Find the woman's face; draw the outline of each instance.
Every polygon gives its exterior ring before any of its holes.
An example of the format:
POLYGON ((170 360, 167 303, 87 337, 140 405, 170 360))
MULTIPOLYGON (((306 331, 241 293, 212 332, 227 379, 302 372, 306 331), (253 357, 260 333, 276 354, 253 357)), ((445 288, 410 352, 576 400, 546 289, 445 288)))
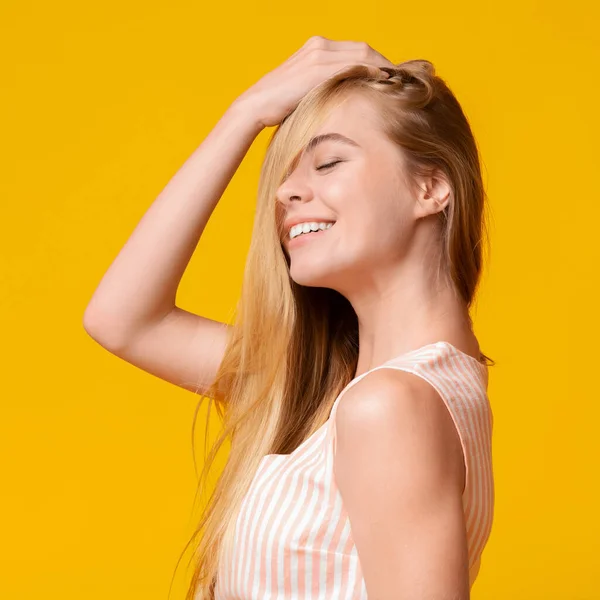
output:
POLYGON ((365 98, 354 95, 332 112, 315 136, 335 133, 350 139, 353 143, 334 138, 323 141, 302 155, 296 167, 277 190, 277 199, 282 205, 285 223, 283 244, 290 259, 290 275, 295 282, 301 285, 333 288, 342 293, 349 291, 379 270, 385 272, 399 263, 408 247, 416 219, 415 200, 405 180, 403 158, 399 148, 384 136, 377 122, 374 110, 365 98), (335 222, 331 228, 290 238, 289 222, 335 222))

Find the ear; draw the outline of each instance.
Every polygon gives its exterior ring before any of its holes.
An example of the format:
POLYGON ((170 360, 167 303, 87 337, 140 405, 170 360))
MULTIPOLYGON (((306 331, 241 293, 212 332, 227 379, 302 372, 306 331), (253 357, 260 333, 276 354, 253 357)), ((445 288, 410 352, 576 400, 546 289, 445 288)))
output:
POLYGON ((439 170, 434 170, 430 176, 419 178, 416 189, 416 196, 414 208, 416 218, 422 218, 442 211, 449 203, 451 192, 451 187, 445 175, 439 170))

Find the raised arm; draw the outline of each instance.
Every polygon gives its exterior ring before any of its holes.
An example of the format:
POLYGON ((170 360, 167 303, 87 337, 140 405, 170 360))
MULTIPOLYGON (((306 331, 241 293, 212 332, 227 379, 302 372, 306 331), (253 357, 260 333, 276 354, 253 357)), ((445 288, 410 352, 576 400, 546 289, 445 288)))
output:
POLYGON ((146 371, 183 388, 204 393, 213 382, 224 353, 229 327, 225 324, 185 311, 175 305, 176 293, 182 277, 210 217, 227 186, 254 140, 264 126, 241 96, 228 109, 204 140, 172 178, 147 211, 101 280, 84 313, 83 325, 87 333, 110 352, 146 371))

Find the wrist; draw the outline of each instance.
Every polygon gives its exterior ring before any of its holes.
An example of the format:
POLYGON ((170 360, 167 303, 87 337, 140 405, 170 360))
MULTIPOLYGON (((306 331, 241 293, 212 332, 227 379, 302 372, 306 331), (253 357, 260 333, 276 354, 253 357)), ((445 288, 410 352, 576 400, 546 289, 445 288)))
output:
POLYGON ((248 122, 249 121, 251 126, 255 129, 257 134, 266 127, 261 118, 259 109, 256 103, 252 98, 242 95, 241 95, 231 104, 228 110, 242 119, 248 122))

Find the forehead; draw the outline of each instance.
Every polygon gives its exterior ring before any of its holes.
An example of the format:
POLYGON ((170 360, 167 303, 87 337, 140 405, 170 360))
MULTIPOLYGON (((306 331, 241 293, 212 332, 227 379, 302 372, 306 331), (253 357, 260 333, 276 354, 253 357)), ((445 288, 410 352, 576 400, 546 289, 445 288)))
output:
POLYGON ((304 158, 308 159, 320 147, 327 147, 331 144, 350 150, 366 151, 368 155, 373 151, 377 152, 381 146, 389 143, 386 137, 378 114, 371 101, 357 93, 349 93, 342 100, 329 108, 324 119, 311 135, 309 140, 291 161, 282 181, 286 180, 304 158))
MULTIPOLYGON (((355 141, 361 146, 371 140, 382 137, 382 132, 380 128, 375 109, 367 99, 357 94, 349 94, 340 105, 333 107, 312 138, 333 132, 340 134, 355 141)), ((306 149, 308 152, 315 144, 309 142, 306 149)), ((335 136, 331 140, 336 141, 335 136)))

